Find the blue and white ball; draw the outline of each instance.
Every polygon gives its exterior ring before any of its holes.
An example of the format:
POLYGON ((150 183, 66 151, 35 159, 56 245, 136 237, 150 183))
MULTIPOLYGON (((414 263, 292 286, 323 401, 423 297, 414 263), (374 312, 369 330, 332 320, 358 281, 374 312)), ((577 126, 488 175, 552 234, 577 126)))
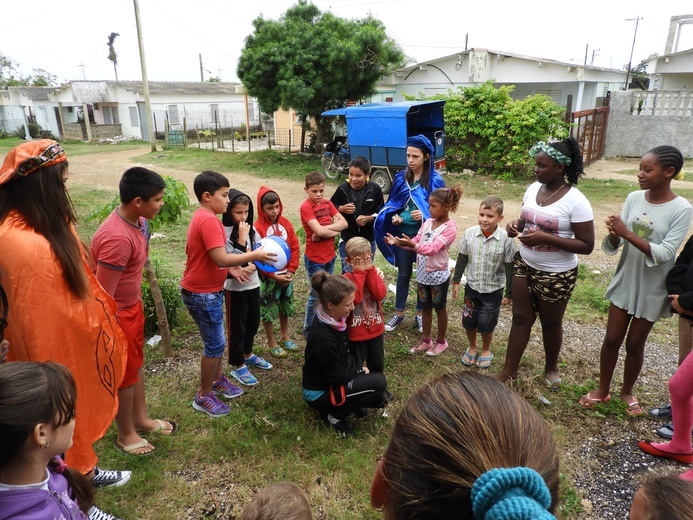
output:
POLYGON ((265 272, 270 273, 281 271, 285 269, 291 258, 291 251, 289 245, 281 236, 271 235, 262 239, 256 243, 255 248, 263 247, 265 251, 273 252, 277 255, 275 259, 271 260, 266 263, 258 261, 253 261, 259 269, 265 272))

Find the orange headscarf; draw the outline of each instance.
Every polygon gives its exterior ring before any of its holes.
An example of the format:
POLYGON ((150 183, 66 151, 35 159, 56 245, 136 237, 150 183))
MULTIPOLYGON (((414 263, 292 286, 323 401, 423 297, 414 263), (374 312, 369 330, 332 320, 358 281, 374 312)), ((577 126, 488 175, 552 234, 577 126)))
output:
POLYGON ((34 172, 40 168, 66 161, 67 159, 64 150, 61 145, 54 141, 49 139, 40 139, 42 140, 30 141, 21 144, 12 149, 6 156, 0 169, 0 185, 8 182, 17 178, 24 177, 34 172))

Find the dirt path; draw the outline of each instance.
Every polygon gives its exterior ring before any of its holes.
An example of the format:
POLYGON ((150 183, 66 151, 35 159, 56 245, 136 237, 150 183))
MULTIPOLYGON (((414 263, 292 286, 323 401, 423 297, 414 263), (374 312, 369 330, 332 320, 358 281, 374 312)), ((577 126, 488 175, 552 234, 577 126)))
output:
MULTIPOLYGON (((116 190, 123 171, 136 164, 154 169, 161 174, 168 175, 186 183, 190 193, 193 197, 192 181, 199 171, 164 168, 145 163, 133 163, 132 159, 148 152, 149 148, 145 146, 137 149, 117 150, 113 152, 70 157, 71 182, 103 189, 116 190)), ((297 217, 300 205, 305 197, 302 185, 294 180, 289 180, 278 177, 270 179, 255 177, 251 174, 234 171, 223 172, 230 178, 233 186, 247 193, 254 195, 262 185, 269 184, 280 193, 287 212, 290 218, 297 217)), ((638 159, 600 160, 586 168, 586 177, 604 179, 634 180, 634 173, 638 165, 638 159)), ((585 263, 600 269, 615 265, 615 257, 610 257, 602 253, 598 245, 604 237, 606 230, 602 223, 608 214, 620 211, 620 207, 615 208, 602 205, 594 206, 596 242, 597 246, 592 254, 582 259, 585 263)), ((464 229, 476 223, 475 213, 469 210, 479 202, 465 197, 462 201, 462 210, 455 215, 459 229, 464 229)), ((520 214, 521 200, 505 200, 506 220, 520 214)), ((693 187, 689 181, 675 181, 676 185, 693 187)))

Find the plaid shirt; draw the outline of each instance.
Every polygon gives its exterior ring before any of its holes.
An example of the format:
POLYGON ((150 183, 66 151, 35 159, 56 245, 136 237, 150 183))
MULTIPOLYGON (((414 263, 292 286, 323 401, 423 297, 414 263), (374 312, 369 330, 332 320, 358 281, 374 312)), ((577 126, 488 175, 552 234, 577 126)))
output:
POLYGON ((453 279, 453 283, 459 283, 466 267, 467 275, 467 284, 473 289, 480 293, 491 293, 507 287, 506 272, 505 264, 512 264, 516 249, 515 243, 499 225, 487 239, 478 225, 466 230, 460 242, 460 248, 453 279))

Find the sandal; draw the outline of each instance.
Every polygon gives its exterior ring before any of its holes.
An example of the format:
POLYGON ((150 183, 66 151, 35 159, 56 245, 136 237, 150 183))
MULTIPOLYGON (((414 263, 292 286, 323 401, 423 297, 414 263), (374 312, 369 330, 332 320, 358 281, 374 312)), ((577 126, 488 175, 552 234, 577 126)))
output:
POLYGON ((285 350, 278 346, 271 349, 270 348, 270 352, 273 357, 280 358, 284 358, 288 356, 288 354, 285 350))
POLYGON ((624 403, 627 405, 626 412, 628 415, 634 417, 642 415, 644 412, 637 399, 634 395, 630 403, 624 403))
POLYGON ((285 349, 291 352, 291 351, 295 351, 299 349, 298 345, 293 341, 291 340, 287 340, 289 341, 284 342, 284 349, 285 349))
POLYGON ((140 441, 126 446, 121 445, 116 439, 115 446, 116 448, 123 453, 135 456, 147 456, 153 453, 157 449, 152 445, 148 441, 144 439, 140 441), (149 448, 148 450, 143 452, 138 450, 147 449, 145 448, 149 448))
POLYGON ((606 395, 608 396, 602 398, 598 397, 592 397, 592 392, 588 392, 588 393, 580 397, 579 403, 582 407, 587 409, 591 409, 595 408, 595 406, 599 404, 603 404, 611 400, 611 395, 606 395))
POLYGON ((490 356, 480 356, 477 360, 477 366, 482 369, 488 369, 494 357, 493 353, 491 353, 490 356))
POLYGON ((171 420, 167 420, 153 419, 157 422, 157 426, 147 430, 139 428, 137 430, 138 433, 142 433, 146 434, 151 433, 160 433, 166 435, 172 435, 177 432, 178 426, 176 422, 171 420))
POLYGON ((466 366, 472 366, 476 363, 476 359, 477 355, 476 353, 473 355, 469 353, 469 349, 467 349, 463 355, 461 359, 462 364, 466 366))
POLYGON ((552 381, 545 377, 544 380, 545 387, 550 390, 559 390, 561 387, 561 378, 559 377, 552 381))

